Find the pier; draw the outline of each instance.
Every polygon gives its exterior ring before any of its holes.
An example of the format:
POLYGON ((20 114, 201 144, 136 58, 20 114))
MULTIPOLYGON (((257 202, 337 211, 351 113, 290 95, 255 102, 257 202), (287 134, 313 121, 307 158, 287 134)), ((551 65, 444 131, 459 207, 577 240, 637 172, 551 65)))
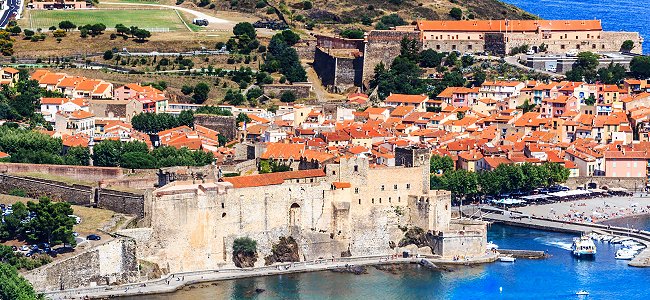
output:
POLYGON ((629 266, 638 267, 650 267, 650 232, 642 230, 632 230, 628 228, 618 227, 592 223, 581 223, 564 221, 538 217, 515 211, 505 210, 489 206, 479 206, 472 209, 463 209, 463 215, 476 219, 481 219, 486 221, 508 225, 551 231, 569 233, 582 235, 593 232, 600 234, 629 237, 647 247, 639 253, 635 258, 628 263, 629 266))

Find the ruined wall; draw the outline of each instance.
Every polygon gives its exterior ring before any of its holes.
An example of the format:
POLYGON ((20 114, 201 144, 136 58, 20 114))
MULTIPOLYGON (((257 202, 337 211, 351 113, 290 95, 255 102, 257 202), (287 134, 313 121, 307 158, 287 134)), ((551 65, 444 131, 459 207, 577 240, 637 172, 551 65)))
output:
POLYGON ((206 127, 210 129, 215 130, 219 132, 230 140, 237 138, 237 131, 236 116, 223 116, 203 114, 196 114, 194 124, 206 127))
POLYGON ((283 93, 288 92, 293 92, 297 99, 304 98, 308 98, 312 89, 312 83, 294 83, 292 84, 266 84, 262 86, 264 94, 268 95, 272 97, 276 97, 279 98, 283 93))
POLYGON ((38 173, 49 174, 57 176, 62 176, 77 180, 86 181, 98 181, 108 179, 113 179, 124 176, 122 168, 108 167, 73 166, 65 165, 26 164, 22 163, 0 163, 0 173, 38 173))
POLYGON ((356 49, 362 51, 364 50, 364 39, 349 39, 345 38, 335 37, 320 35, 316 35, 317 41, 316 47, 330 48, 335 49, 356 49))
POLYGON ((105 243, 66 259, 54 262, 25 273, 24 277, 31 282, 36 290, 41 292, 82 287, 93 285, 103 285, 120 284, 136 282, 139 276, 135 252, 136 246, 134 239, 120 238, 105 243))
POLYGON ((321 81, 324 86, 329 86, 334 85, 335 81, 336 71, 336 58, 330 55, 319 48, 315 48, 315 53, 314 64, 313 66, 315 71, 319 77, 321 81))
POLYGON ((94 187, 73 184, 69 184, 48 180, 17 176, 6 174, 0 174, 0 193, 5 194, 9 194, 12 190, 17 189, 24 191, 31 198, 38 198, 42 196, 48 196, 54 201, 64 201, 79 205, 89 205, 93 203, 94 199, 94 187))
POLYGON ((401 40, 405 37, 418 40, 420 39, 420 34, 416 31, 405 31, 383 30, 371 30, 368 34, 363 57, 364 57, 362 82, 365 86, 374 77, 374 68, 381 62, 388 68, 392 63, 392 62, 400 53, 401 46, 400 45, 401 40))

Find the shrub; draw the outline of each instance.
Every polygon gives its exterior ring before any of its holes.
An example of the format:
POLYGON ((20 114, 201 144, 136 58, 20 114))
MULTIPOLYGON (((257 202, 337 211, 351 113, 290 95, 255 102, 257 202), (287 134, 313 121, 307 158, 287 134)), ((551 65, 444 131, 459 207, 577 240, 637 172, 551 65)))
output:
POLYGON ((257 242, 249 237, 242 237, 234 240, 233 245, 233 254, 237 255, 237 254, 241 253, 247 255, 254 255, 256 252, 257 242))

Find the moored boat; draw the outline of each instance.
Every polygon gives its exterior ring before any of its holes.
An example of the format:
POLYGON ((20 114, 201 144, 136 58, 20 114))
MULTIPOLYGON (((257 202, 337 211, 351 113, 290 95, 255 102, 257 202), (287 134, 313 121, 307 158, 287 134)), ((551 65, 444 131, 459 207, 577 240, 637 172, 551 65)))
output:
POLYGON ((615 259, 624 260, 629 260, 633 259, 637 252, 630 249, 620 249, 616 252, 615 259))
POLYGON ((498 259, 499 261, 504 262, 515 262, 516 258, 510 255, 506 255, 502 256, 499 256, 498 259))
POLYGON ((589 257, 589 256, 593 257, 596 253, 596 247, 594 243, 590 237, 586 236, 583 236, 578 238, 574 238, 572 246, 572 255, 579 257, 589 257))

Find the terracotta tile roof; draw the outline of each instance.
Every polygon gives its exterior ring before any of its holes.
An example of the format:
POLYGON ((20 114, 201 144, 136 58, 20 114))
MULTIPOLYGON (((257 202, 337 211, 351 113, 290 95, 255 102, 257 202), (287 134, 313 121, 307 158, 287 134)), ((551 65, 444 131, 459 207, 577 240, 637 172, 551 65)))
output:
POLYGON ((351 188, 351 183, 347 182, 333 182, 332 185, 336 188, 334 189, 338 189, 351 188))
POLYGON ((2 71, 12 74, 20 73, 18 72, 20 71, 16 69, 11 67, 5 67, 1 69, 3 70, 2 71))
POLYGON ((292 179, 298 179, 314 177, 323 177, 327 174, 321 169, 311 169, 309 170, 305 170, 282 172, 247 176, 229 177, 222 178, 223 181, 231 183, 234 188, 239 188, 254 187, 283 184, 285 180, 292 179))
POLYGON ((261 155, 260 159, 290 159, 299 160, 303 153, 305 149, 305 144, 298 144, 276 143, 268 143, 265 152, 261 155))
POLYGON ((507 20, 474 20, 452 21, 427 21, 421 20, 417 22, 417 26, 420 30, 427 31, 484 32, 498 32, 507 30, 514 32, 536 32, 538 29, 552 31, 581 31, 585 30, 592 31, 599 31, 603 29, 599 20, 507 20))
POLYGON ((66 98, 42 98, 41 100, 41 104, 48 105, 60 105, 68 101, 68 99, 66 98))
POLYGON ((10 156, 10 155, 4 152, 0 151, 0 159, 5 158, 11 157, 10 156))
POLYGON ((509 159, 505 157, 484 157, 485 162, 493 169, 497 168, 499 165, 504 164, 512 164, 513 162, 509 159))
POLYGON ((72 118, 79 119, 83 119, 88 118, 96 116, 95 115, 89 112, 82 110, 77 110, 70 113, 70 117, 72 118))
POLYGON ((390 94, 385 100, 386 103, 403 103, 418 104, 423 102, 426 101, 428 97, 425 95, 416 95, 396 94, 390 94))
POLYGON ((606 159, 623 159, 636 160, 641 159, 646 160, 648 157, 648 153, 643 151, 605 151, 604 155, 606 159))
POLYGON ((61 137, 63 145, 69 147, 74 147, 79 146, 84 147, 88 147, 89 139, 90 138, 86 135, 82 134, 77 134, 72 136, 70 135, 64 135, 61 137))
POLYGON ((407 115, 416 109, 415 108, 414 106, 410 106, 406 105, 408 106, 399 106, 394 109, 389 116, 401 118, 407 115))
POLYGON ((80 82, 79 82, 75 88, 76 90, 85 91, 94 91, 96 87, 97 86, 102 82, 98 80, 84 80, 80 82))

